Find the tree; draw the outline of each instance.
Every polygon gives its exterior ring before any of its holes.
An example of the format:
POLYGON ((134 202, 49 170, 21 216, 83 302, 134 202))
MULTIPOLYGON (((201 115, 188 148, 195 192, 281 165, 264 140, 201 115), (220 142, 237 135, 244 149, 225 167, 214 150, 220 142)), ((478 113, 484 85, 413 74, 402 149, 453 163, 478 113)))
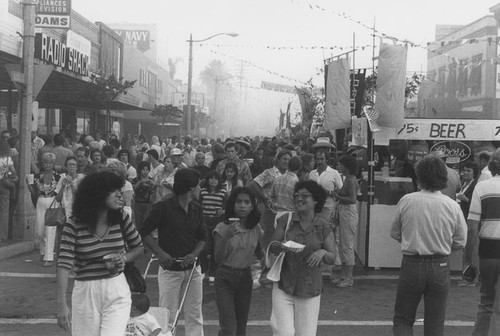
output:
POLYGON ((163 104, 159 105, 155 105, 151 112, 151 116, 155 117, 160 120, 162 124, 162 138, 166 137, 165 136, 164 131, 164 127, 165 123, 177 121, 182 120, 183 115, 183 111, 177 107, 171 104, 163 104))
POLYGON ((323 123, 324 119, 324 115, 325 93, 324 88, 315 87, 310 81, 306 87, 297 88, 297 93, 299 96, 299 100, 301 104, 302 110, 301 130, 309 136, 311 129, 313 122, 319 123, 323 123))
POLYGON ((85 86, 83 96, 95 104, 102 109, 106 110, 106 124, 105 129, 109 132, 111 132, 112 123, 111 122, 111 111, 113 106, 113 102, 117 99, 119 95, 127 94, 128 89, 132 88, 135 84, 136 80, 131 81, 127 80, 123 80, 123 77, 118 79, 113 75, 108 76, 101 74, 96 74, 92 73, 90 76, 90 80, 85 86))

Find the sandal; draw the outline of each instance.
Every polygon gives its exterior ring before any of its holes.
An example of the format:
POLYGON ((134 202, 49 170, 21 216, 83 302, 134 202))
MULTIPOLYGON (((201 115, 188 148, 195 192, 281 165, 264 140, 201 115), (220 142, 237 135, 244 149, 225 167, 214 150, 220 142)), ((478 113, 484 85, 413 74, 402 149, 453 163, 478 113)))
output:
POLYGON ((45 261, 45 264, 44 262, 43 267, 52 267, 53 263, 52 261, 45 261))

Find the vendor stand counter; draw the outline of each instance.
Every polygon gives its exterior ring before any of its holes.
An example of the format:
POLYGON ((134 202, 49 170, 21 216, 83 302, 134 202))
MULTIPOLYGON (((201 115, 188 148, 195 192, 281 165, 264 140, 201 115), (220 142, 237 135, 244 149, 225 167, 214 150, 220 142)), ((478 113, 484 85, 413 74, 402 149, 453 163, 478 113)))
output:
MULTIPOLYGON (((400 268, 401 264, 402 256, 400 244, 390 236, 390 232, 396 206, 398 202, 404 195, 415 191, 411 178, 387 176, 383 176, 376 174, 374 178, 374 204, 370 206, 368 257, 368 262, 365 254, 366 245, 367 203, 362 201, 359 205, 359 221, 357 253, 363 265, 376 268, 400 268)), ((462 270, 462 251, 457 251, 452 253, 450 260, 450 270, 462 270)), ((440 211, 437 207, 435 211, 440 211)))

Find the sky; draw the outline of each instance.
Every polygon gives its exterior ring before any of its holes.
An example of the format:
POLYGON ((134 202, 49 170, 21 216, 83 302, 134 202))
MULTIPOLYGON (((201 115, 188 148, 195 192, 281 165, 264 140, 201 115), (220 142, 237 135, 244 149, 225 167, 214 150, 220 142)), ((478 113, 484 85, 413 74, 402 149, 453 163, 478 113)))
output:
MULTIPOLYGON (((243 71, 249 86, 259 86, 262 80, 294 86, 299 85, 311 79, 315 85, 322 85, 324 79, 319 71, 323 66, 323 59, 342 54, 352 49, 353 41, 358 47, 350 63, 356 68, 372 68, 372 53, 377 54, 381 39, 376 37, 374 51, 372 32, 364 26, 375 27, 379 32, 416 43, 432 42, 435 38, 435 25, 440 24, 464 25, 490 14, 489 8, 497 4, 500 0, 422 0, 418 1, 384 0, 341 1, 337 0, 180 0, 72 0, 72 8, 91 21, 101 21, 105 23, 156 23, 158 28, 158 47, 163 58, 180 58, 176 78, 187 83, 188 55, 188 40, 191 33, 194 40, 202 39, 218 33, 238 33, 238 37, 219 36, 208 41, 202 47, 195 42, 193 50, 193 84, 199 83, 199 74, 213 58, 221 60, 231 72, 243 71), (300 47, 334 47, 334 50, 306 49, 300 47), (292 49, 272 49, 266 47, 295 47, 292 49)), ((425 72, 427 52, 424 47, 409 47, 407 72, 425 72)), ((286 103, 289 98, 279 96, 280 106, 286 103)))

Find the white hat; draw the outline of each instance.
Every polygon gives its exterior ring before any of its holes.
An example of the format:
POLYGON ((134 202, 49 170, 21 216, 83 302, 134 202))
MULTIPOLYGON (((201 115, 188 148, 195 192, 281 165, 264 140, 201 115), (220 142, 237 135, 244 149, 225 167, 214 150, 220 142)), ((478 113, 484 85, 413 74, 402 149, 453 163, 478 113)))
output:
POLYGON ((319 137, 316 143, 312 145, 312 148, 319 148, 323 147, 332 148, 337 148, 332 144, 330 143, 330 139, 327 137, 319 137))
POLYGON ((170 153, 170 155, 182 155, 182 153, 181 149, 177 148, 173 148, 170 153))

